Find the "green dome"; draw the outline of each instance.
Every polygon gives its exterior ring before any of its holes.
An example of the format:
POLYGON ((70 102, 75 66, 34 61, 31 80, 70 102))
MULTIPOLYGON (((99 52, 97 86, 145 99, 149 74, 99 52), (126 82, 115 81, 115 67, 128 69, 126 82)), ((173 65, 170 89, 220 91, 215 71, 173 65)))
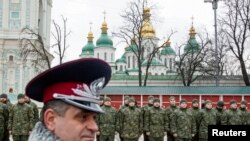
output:
POLYGON ((184 48, 184 52, 187 53, 188 52, 192 53, 193 52, 197 52, 200 48, 200 46, 196 40, 196 38, 194 37, 190 37, 190 38, 187 44, 184 48))
MULTIPOLYGON (((160 60, 154 57, 152 60, 151 65, 152 66, 164 66, 164 64, 160 62, 160 60)), ((142 64, 142 66, 147 66, 148 60, 145 60, 142 64)))
POLYGON ((108 33, 102 33, 98 40, 97 39, 96 46, 108 46, 113 47, 113 42, 107 34, 108 33))
POLYGON ((161 55, 176 55, 175 51, 169 46, 171 45, 164 47, 161 51, 161 55))
POLYGON ((88 41, 88 43, 82 48, 82 52, 81 55, 94 55, 94 45, 92 41, 88 41))
POLYGON ((116 63, 126 63, 126 58, 125 53, 124 53, 121 58, 116 60, 116 63))
POLYGON ((129 52, 133 52, 138 50, 136 45, 134 44, 132 44, 124 49, 126 50, 124 51, 129 52))

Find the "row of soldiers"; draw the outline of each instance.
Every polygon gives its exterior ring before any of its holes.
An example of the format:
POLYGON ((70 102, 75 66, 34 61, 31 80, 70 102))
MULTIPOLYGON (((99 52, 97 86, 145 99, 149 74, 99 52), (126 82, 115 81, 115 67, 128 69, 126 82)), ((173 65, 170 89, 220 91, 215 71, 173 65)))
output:
POLYGON ((11 104, 8 98, 7 94, 1 94, 0 97, 0 141, 10 141, 9 136, 12 135, 13 139, 13 141, 28 141, 29 134, 30 134, 35 124, 39 119, 39 115, 37 105, 33 102, 31 101, 29 97, 28 97, 23 94, 18 94, 17 97, 18 102, 15 104, 11 104))
POLYGON ((114 141, 115 134, 119 134, 121 141, 138 141, 139 138, 143 133, 144 137, 144 141, 163 141, 165 135, 167 135, 167 141, 208 141, 208 125, 250 125, 250 114, 247 108, 247 101, 243 100, 240 107, 238 109, 236 100, 230 100, 230 109, 224 109, 224 101, 218 101, 216 107, 212 107, 212 103, 210 100, 206 100, 202 109, 199 108, 199 102, 196 98, 192 102, 192 107, 190 108, 187 107, 187 101, 184 99, 180 100, 179 106, 176 105, 175 97, 171 96, 169 99, 170 106, 164 109, 160 106, 160 99, 149 96, 148 99, 148 104, 141 108, 136 106, 136 102, 134 98, 126 96, 124 101, 125 105, 124 105, 118 110, 117 110, 111 106, 111 99, 106 96, 101 104, 103 109, 106 113, 98 115, 97 120, 99 130, 97 138, 98 141, 114 141))

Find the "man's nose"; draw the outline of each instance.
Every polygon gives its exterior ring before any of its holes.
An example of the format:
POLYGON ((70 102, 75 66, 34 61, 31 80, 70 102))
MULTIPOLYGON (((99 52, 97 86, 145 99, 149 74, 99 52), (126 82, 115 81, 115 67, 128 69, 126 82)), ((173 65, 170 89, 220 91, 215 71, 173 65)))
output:
POLYGON ((87 126, 88 129, 94 131, 92 132, 97 132, 98 131, 98 127, 96 122, 94 118, 91 118, 89 121, 88 125, 87 126))

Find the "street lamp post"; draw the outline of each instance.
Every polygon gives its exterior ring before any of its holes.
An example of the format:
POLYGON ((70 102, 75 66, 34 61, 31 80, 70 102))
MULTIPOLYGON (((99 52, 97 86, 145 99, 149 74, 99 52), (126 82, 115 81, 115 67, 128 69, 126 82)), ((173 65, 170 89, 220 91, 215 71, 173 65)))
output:
POLYGON ((217 38, 217 15, 218 1, 220 0, 204 0, 204 2, 208 2, 213 4, 212 5, 214 12, 214 19, 215 35, 215 53, 216 69, 216 77, 215 75, 216 79, 216 86, 219 86, 219 60, 218 53, 217 38))

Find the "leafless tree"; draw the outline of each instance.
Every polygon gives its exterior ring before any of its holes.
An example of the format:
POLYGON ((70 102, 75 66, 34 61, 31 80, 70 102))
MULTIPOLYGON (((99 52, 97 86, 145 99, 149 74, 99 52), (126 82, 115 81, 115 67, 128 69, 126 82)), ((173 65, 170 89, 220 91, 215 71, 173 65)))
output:
POLYGON ((246 86, 250 86, 249 76, 248 76, 246 67, 247 61, 247 57, 249 49, 248 50, 249 44, 249 38, 250 34, 249 30, 250 24, 250 0, 226 0, 224 3, 224 10, 225 8, 223 15, 219 20, 219 21, 222 26, 223 32, 225 33, 227 41, 227 44, 230 49, 232 53, 237 59, 239 61, 241 70, 243 77, 244 82, 246 86))
POLYGON ((145 37, 143 32, 143 28, 149 24, 151 24, 152 19, 150 19, 151 15, 147 13, 149 9, 147 5, 146 0, 135 0, 128 3, 128 8, 125 9, 121 15, 124 21, 122 26, 118 29, 120 30, 112 34, 117 37, 122 39, 127 45, 130 45, 132 40, 133 45, 134 43, 135 48, 131 48, 132 51, 136 58, 138 69, 138 76, 139 86, 147 86, 148 71, 152 61, 153 57, 155 57, 159 50, 164 45, 159 45, 156 43, 158 39, 155 37, 145 37), (147 61, 145 77, 143 77, 142 70, 142 64, 147 58, 146 63, 147 61), (145 53, 146 49, 147 51, 147 46, 144 44, 150 44, 152 48, 146 55, 145 53))
POLYGON ((50 47, 55 48, 56 48, 54 52, 58 56, 59 60, 59 64, 62 64, 63 62, 64 56, 65 58, 65 53, 67 49, 70 46, 67 43, 68 36, 70 35, 71 31, 67 31, 67 18, 65 18, 62 16, 61 15, 62 22, 63 20, 63 25, 61 26, 55 22, 55 20, 52 21, 53 26, 54 28, 54 32, 52 32, 52 36, 55 41, 55 43, 50 47))
POLYGON ((37 71, 39 68, 43 68, 44 70, 44 66, 47 66, 48 69, 51 68, 51 62, 53 58, 53 57, 49 52, 49 47, 46 47, 44 43, 43 37, 36 31, 32 29, 26 27, 21 30, 21 34, 22 38, 20 39, 21 55, 22 59, 25 61, 30 61, 37 71))
POLYGON ((183 44, 178 46, 178 51, 177 55, 178 55, 177 63, 178 73, 181 77, 183 85, 185 86, 189 86, 196 80, 201 78, 207 74, 211 73, 213 70, 213 69, 209 67, 208 61, 206 55, 208 54, 211 41, 206 37, 205 39, 200 36, 201 43, 198 43, 194 44, 194 40, 190 40, 186 43, 188 44, 183 44), (184 46, 184 52, 182 51, 183 49, 184 46))

